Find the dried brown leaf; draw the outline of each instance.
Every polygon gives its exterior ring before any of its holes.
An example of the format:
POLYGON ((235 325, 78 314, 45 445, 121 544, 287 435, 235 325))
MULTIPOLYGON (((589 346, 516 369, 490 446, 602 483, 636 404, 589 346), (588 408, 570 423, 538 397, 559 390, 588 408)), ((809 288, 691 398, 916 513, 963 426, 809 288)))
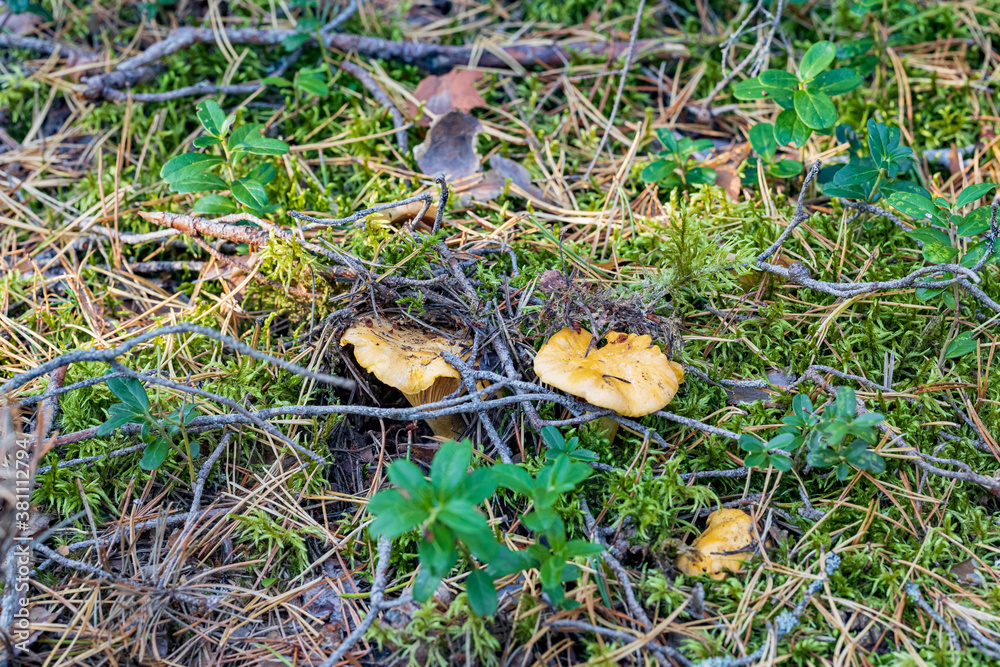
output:
POLYGON ((483 130, 479 120, 465 113, 458 111, 452 111, 438 119, 431 128, 425 141, 414 147, 414 156, 423 174, 432 175, 443 172, 449 182, 470 176, 480 171, 480 157, 476 150, 476 137, 483 130))
MULTIPOLYGON (((456 69, 443 76, 429 76, 420 81, 414 94, 415 99, 425 103, 423 108, 435 116, 440 116, 455 111, 469 112, 474 108, 485 106, 485 101, 474 85, 483 77, 482 72, 456 69)), ((426 126, 431 123, 427 115, 423 114, 416 120, 417 124, 426 126)), ((416 117, 419 110, 417 105, 408 102, 410 117, 416 117)))

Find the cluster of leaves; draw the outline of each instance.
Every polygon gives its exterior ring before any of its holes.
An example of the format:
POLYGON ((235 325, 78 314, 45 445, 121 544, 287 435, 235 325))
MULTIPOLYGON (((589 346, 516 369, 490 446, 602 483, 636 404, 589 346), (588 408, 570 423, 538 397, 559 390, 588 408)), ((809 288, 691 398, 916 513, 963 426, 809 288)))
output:
POLYGON ((715 183, 717 175, 716 171, 707 167, 693 165, 695 161, 693 157, 696 152, 712 149, 713 145, 710 139, 693 140, 687 137, 682 137, 678 140, 669 129, 661 128, 655 131, 664 148, 653 161, 642 170, 641 177, 644 182, 657 183, 667 191, 691 185, 711 185, 715 183))
POLYGON ((569 609, 579 606, 578 602, 566 600, 563 584, 578 578, 580 571, 577 565, 569 561, 573 558, 595 556, 603 550, 603 546, 584 540, 567 540, 565 524, 554 507, 562 495, 571 492, 592 473, 592 468, 584 462, 598 459, 592 451, 580 448, 576 436, 566 442, 556 427, 544 427, 541 434, 549 449, 545 455, 549 463, 533 477, 521 467, 510 465, 495 466, 503 486, 531 500, 533 508, 531 512, 521 517, 522 524, 534 532, 535 542, 521 553, 528 557, 519 569, 538 568, 541 587, 553 603, 569 609))
POLYGON ((863 82, 862 77, 850 68, 829 69, 837 55, 837 48, 830 42, 824 41, 811 45, 800 62, 797 75, 781 70, 772 69, 766 70, 756 77, 742 81, 734 87, 734 96, 740 100, 773 99, 783 110, 777 117, 773 126, 774 139, 781 145, 790 144, 801 148, 814 130, 823 131, 833 127, 838 116, 831 97, 851 92, 863 82))
POLYGON ((779 141, 785 137, 782 133, 776 130, 776 126, 771 123, 759 123, 751 127, 749 134, 750 143, 762 162, 766 165, 769 173, 774 176, 781 178, 789 178, 798 175, 803 170, 803 164, 800 160, 784 159, 776 160, 776 154, 779 141))
MULTIPOLYGON (((926 224, 908 232, 907 236, 922 243, 922 254, 925 260, 934 264, 952 262, 960 255, 959 264, 967 268, 972 268, 989 253, 988 263, 997 263, 997 256, 991 253, 996 239, 993 235, 991 216, 991 205, 980 206, 963 215, 960 210, 975 203, 998 187, 991 183, 981 183, 968 186, 961 191, 953 204, 940 197, 931 197, 923 193, 897 192, 888 197, 887 203, 903 214, 926 224), (985 232, 987 237, 962 252, 960 239, 974 239, 985 232)), ((917 299, 924 302, 939 296, 948 308, 954 308, 956 304, 954 294, 946 288, 917 288, 916 293, 917 299)), ((953 274, 946 273, 943 278, 950 279, 953 274)))
POLYGON ((160 175, 173 191, 178 193, 215 192, 199 199, 192 208, 195 213, 226 215, 238 211, 241 206, 259 214, 273 212, 277 207, 269 204, 265 186, 274 178, 276 171, 272 165, 263 162, 250 166, 242 164, 246 155, 277 156, 286 154, 291 147, 282 140, 262 136, 262 124, 244 124, 234 128, 235 114, 226 115, 215 101, 207 100, 198 107, 197 116, 206 134, 193 141, 195 147, 202 148, 218 147, 223 155, 208 153, 184 153, 173 158, 163 165, 160 175), (219 193, 228 190, 232 198, 219 193))
POLYGON ((299 97, 306 99, 313 97, 321 98, 329 95, 329 88, 327 80, 328 69, 324 66, 310 68, 302 68, 296 71, 294 77, 290 80, 283 77, 272 76, 264 78, 262 82, 268 85, 273 85, 284 92, 294 94, 297 102, 299 97))
POLYGON ((579 568, 568 560, 598 553, 603 547, 584 540, 568 540, 564 524, 555 507, 562 495, 570 492, 593 472, 582 460, 592 460, 593 453, 579 448, 574 438, 567 444, 555 428, 542 435, 548 443, 556 444, 556 453, 535 477, 516 465, 500 464, 468 471, 473 453, 470 441, 444 443, 434 457, 428 480, 414 463, 404 460, 395 461, 388 469, 389 479, 399 487, 377 493, 369 503, 368 510, 377 517, 370 527, 371 534, 394 538, 416 528, 420 529, 418 554, 420 563, 413 590, 417 600, 426 602, 463 556, 470 566, 466 584, 470 607, 479 615, 493 614, 498 606, 494 580, 531 568, 538 568, 543 589, 554 603, 572 606, 565 598, 563 584, 578 577, 579 568), (521 518, 521 523, 536 534, 536 541, 523 551, 513 551, 499 542, 479 506, 501 486, 531 500, 533 510, 521 518))
POLYGON ((793 412, 782 419, 783 426, 777 430, 777 435, 765 444, 749 434, 741 435, 739 442, 741 448, 749 454, 745 460, 747 466, 764 468, 770 465, 782 471, 791 470, 791 458, 777 450, 792 452, 806 444, 806 463, 815 468, 835 467, 836 478, 841 481, 847 480, 852 465, 876 474, 884 472, 886 468, 885 460, 876 452, 867 448, 877 442, 878 437, 874 428, 885 419, 883 414, 872 412, 856 416, 856 394, 850 387, 840 387, 833 402, 820 413, 816 412, 807 394, 796 394, 792 404, 793 412))
POLYGON ((898 180, 898 176, 912 168, 913 150, 900 144, 900 129, 870 119, 867 124, 868 136, 867 144, 869 155, 863 156, 860 140, 848 125, 837 126, 835 134, 838 141, 850 143, 849 163, 825 170, 820 182, 826 182, 824 193, 830 196, 860 200, 871 203, 888 194, 906 192, 929 197, 925 189, 910 181, 898 180))
POLYGON ((184 432, 184 426, 196 415, 197 405, 193 403, 188 403, 159 419, 152 414, 148 395, 141 381, 134 378, 112 378, 107 381, 107 385, 112 392, 121 402, 111 406, 108 412, 108 419, 98 427, 97 436, 109 435, 127 423, 142 424, 141 437, 146 444, 139 466, 146 470, 154 470, 161 466, 171 451, 183 451, 177 444, 178 438, 183 439, 184 451, 189 463, 198 456, 200 447, 198 442, 189 440, 184 432))
POLYGON ((893 10, 904 12, 912 15, 916 10, 914 3, 905 0, 889 2, 885 0, 855 0, 850 5, 850 13, 857 17, 863 17, 869 13, 887 14, 893 10))

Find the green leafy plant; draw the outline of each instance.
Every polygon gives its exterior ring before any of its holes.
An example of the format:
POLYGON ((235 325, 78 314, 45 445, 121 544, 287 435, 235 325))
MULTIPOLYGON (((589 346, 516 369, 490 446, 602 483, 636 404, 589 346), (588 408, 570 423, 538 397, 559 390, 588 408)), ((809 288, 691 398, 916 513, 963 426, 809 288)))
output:
POLYGON ((856 0, 850 4, 850 13, 857 17, 863 17, 869 13, 876 13, 888 15, 888 13, 894 10, 900 11, 908 14, 912 14, 916 11, 916 7, 912 2, 902 1, 887 2, 886 0, 856 0))
POLYGON ((265 126, 258 124, 244 124, 234 128, 235 114, 226 115, 215 101, 207 100, 198 107, 197 116, 206 134, 194 140, 194 146, 200 148, 219 148, 221 155, 209 153, 184 153, 173 158, 163 165, 160 175, 173 191, 178 193, 215 192, 198 199, 193 208, 194 212, 208 214, 228 214, 238 211, 240 206, 258 213, 267 213, 276 210, 277 206, 269 205, 265 186, 274 178, 276 171, 272 165, 264 163, 245 165, 242 160, 248 155, 271 156, 285 155, 289 150, 289 145, 278 139, 264 137, 261 132, 265 126), (232 198, 218 193, 228 190, 232 198))
MULTIPOLYGON (((993 252, 995 240, 991 226, 991 205, 979 206, 962 215, 961 210, 967 208, 994 190, 998 186, 991 183, 981 183, 968 186, 959 193, 954 204, 940 197, 932 197, 910 192, 897 192, 888 197, 887 203, 898 211, 916 221, 924 223, 906 234, 922 244, 921 252, 926 261, 937 264, 951 262, 958 258, 958 263, 967 268, 972 268, 989 253, 985 263, 997 263, 998 257, 993 252), (986 238, 971 245, 962 239, 975 240, 978 236, 985 233, 986 238)), ((953 292, 944 288, 917 288, 916 295, 919 301, 927 301, 939 296, 948 308, 954 308, 956 303, 953 292)), ((945 272, 944 279, 950 279, 953 275, 945 272)), ((937 279, 931 276, 925 282, 937 279)))
POLYGON ((772 99, 783 109, 774 122, 774 135, 779 144, 792 144, 800 148, 813 132, 827 130, 833 127, 837 118, 837 112, 831 97, 851 92, 864 81, 854 70, 847 68, 829 69, 836 57, 837 49, 831 42, 823 41, 812 45, 800 61, 797 74, 775 69, 766 70, 756 77, 742 81, 734 87, 734 96, 740 100, 772 99))
POLYGON ((592 470, 588 465, 573 460, 569 454, 556 455, 552 462, 541 469, 534 478, 525 470, 517 466, 502 464, 494 467, 502 485, 531 499, 533 510, 521 518, 523 524, 535 533, 535 543, 527 547, 528 567, 538 567, 541 587, 553 603, 568 609, 577 608, 578 602, 566 600, 563 584, 579 577, 579 567, 570 559, 596 555, 603 550, 603 546, 584 540, 568 540, 563 520, 556 511, 555 505, 562 495, 571 491, 591 474, 592 470))
POLYGON ((907 192, 930 197, 925 189, 909 181, 898 180, 899 176, 910 169, 914 152, 908 147, 900 146, 900 130, 869 119, 867 126, 868 134, 867 145, 870 155, 863 157, 860 142, 849 126, 839 126, 835 133, 838 141, 847 141, 851 147, 848 163, 826 172, 821 182, 833 183, 824 187, 824 194, 836 197, 861 200, 871 203, 892 193, 907 192))
POLYGON ((101 436, 110 434, 127 423, 142 424, 141 437, 146 444, 139 466, 146 470, 153 470, 161 466, 171 451, 182 451, 187 458, 192 478, 194 478, 193 459, 198 457, 200 448, 199 443, 188 440, 184 431, 184 425, 195 416, 197 405, 190 403, 169 413, 160 419, 153 415, 147 393, 141 381, 134 378, 112 378, 107 381, 107 386, 121 402, 110 406, 107 420, 99 426, 97 434, 101 436), (184 441, 183 450, 177 443, 178 437, 184 441))
POLYGON ((291 80, 282 77, 272 76, 264 78, 262 82, 268 85, 273 85, 285 92, 291 92, 295 94, 297 103, 299 97, 307 99, 311 97, 321 98, 329 95, 329 88, 327 78, 327 67, 320 67, 299 69, 291 80))
POLYGON ((883 414, 872 412, 856 416, 857 405, 855 392, 850 387, 840 387, 833 402, 819 414, 814 411, 811 401, 806 394, 798 394, 793 400, 793 413, 781 419, 785 425, 778 430, 778 437, 791 436, 780 441, 791 451, 805 444, 807 449, 806 462, 815 468, 834 467, 837 479, 842 481, 847 479, 851 465, 878 474, 885 471, 886 465, 882 457, 867 447, 877 442, 878 437, 874 427, 885 420, 883 414))
MULTIPOLYGON (((461 552, 474 556, 483 564, 496 560, 502 547, 497 541, 484 516, 476 507, 496 491, 498 480, 493 470, 484 467, 467 473, 472 457, 472 445, 466 440, 460 444, 450 440, 442 445, 432 461, 429 481, 416 465, 407 460, 397 460, 388 468, 388 478, 400 488, 379 492, 369 503, 369 511, 377 517, 371 526, 371 532, 391 539, 420 526, 419 558, 421 566, 414 584, 414 598, 425 602, 434 593, 441 581, 456 566, 461 552)), ((483 569, 475 568, 470 573, 467 582, 471 606, 480 614, 492 613, 496 606, 496 596, 492 580, 483 569), (485 594, 487 589, 493 592, 491 605, 485 594)))
POLYGON ((664 147, 655 160, 645 167, 641 173, 642 181, 649 183, 659 183, 665 190, 673 190, 687 185, 714 184, 717 176, 716 171, 708 167, 694 166, 693 155, 700 151, 711 149, 713 145, 710 139, 693 140, 687 137, 681 137, 678 141, 669 129, 661 128, 656 131, 657 137, 664 147))
POLYGON ((597 456, 593 451, 580 447, 578 437, 574 436, 567 441, 559 430, 552 426, 542 427, 541 434, 543 441, 547 446, 546 459, 553 461, 564 455, 573 461, 590 462, 599 460, 597 456))
POLYGON ((791 470, 792 462, 790 457, 778 451, 790 447, 795 437, 787 433, 783 433, 776 436, 764 444, 757 438, 748 434, 740 435, 739 442, 740 448, 748 453, 744 461, 746 466, 764 469, 771 467, 781 471, 791 470))
POLYGON ((750 128, 749 137, 750 142, 759 157, 767 167, 769 174, 781 178, 788 178, 796 176, 802 172, 803 164, 800 160, 784 159, 776 160, 776 152, 779 144, 790 143, 786 141, 777 140, 778 130, 775 124, 769 123, 758 123, 750 128))
POLYGON ((420 566, 414 585, 414 598, 426 602, 463 556, 470 566, 466 584, 470 607, 479 615, 493 614, 498 606, 494 580, 530 568, 538 568, 543 590, 555 604, 567 604, 563 584, 578 577, 579 567, 568 560, 597 553, 603 548, 585 540, 567 540, 565 525, 554 507, 563 494, 570 492, 593 472, 588 465, 572 460, 592 453, 577 448, 572 438, 570 443, 561 443, 562 451, 534 477, 524 469, 514 465, 500 464, 467 472, 472 460, 472 447, 469 441, 444 443, 435 454, 428 480, 416 465, 406 460, 395 461, 388 469, 389 479, 399 487, 377 493, 369 503, 368 510, 377 517, 370 527, 371 534, 394 538, 417 528, 421 529, 418 551, 420 566), (478 506, 501 486, 530 499, 533 509, 522 518, 523 525, 536 533, 536 542, 523 551, 513 551, 499 543, 478 506))

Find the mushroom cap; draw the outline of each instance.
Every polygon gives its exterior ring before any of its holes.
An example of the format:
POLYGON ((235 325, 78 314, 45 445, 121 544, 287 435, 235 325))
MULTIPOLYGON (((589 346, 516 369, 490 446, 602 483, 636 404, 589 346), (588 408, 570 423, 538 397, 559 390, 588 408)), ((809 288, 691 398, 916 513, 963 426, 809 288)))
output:
POLYGON ((692 552, 683 554, 678 558, 677 567, 685 574, 691 576, 707 575, 718 580, 725 578, 725 570, 737 571, 744 561, 752 556, 752 552, 727 553, 744 549, 754 542, 752 517, 738 509, 721 509, 709 514, 706 530, 692 543, 692 552))
MULTIPOLYGON (((439 377, 460 379, 461 375, 440 354, 447 352, 463 357, 467 355, 459 343, 451 341, 438 333, 411 326, 404 326, 370 320, 360 320, 350 326, 341 339, 341 347, 352 343, 357 362, 384 383, 393 387, 408 395, 417 395, 431 388, 439 377)), ((458 387, 456 382, 451 391, 458 387)))
POLYGON ((594 336, 582 327, 578 333, 571 328, 565 328, 551 337, 534 358, 534 370, 540 380, 568 393, 581 398, 596 406, 611 409, 625 417, 637 417, 646 415, 661 409, 669 403, 683 381, 683 369, 681 365, 667 359, 658 346, 653 344, 650 336, 611 332, 606 337, 607 345, 587 351, 594 336))

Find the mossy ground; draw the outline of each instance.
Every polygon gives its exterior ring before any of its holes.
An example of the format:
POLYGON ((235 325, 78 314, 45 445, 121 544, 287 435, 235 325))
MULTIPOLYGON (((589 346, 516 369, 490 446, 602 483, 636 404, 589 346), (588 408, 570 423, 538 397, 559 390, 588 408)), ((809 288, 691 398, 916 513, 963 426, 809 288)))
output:
MULTIPOLYGON (((559 76, 534 72, 519 77, 488 73, 479 86, 487 105, 472 112, 497 131, 479 136, 478 152, 515 158, 529 169, 536 184, 562 190, 575 215, 531 204, 509 193, 471 207, 452 197, 441 239, 501 237, 516 253, 521 276, 503 284, 511 261, 498 254, 475 273, 485 302, 531 287, 542 270, 566 268, 598 295, 650 297, 650 314, 678 322, 677 358, 717 379, 757 379, 778 368, 792 378, 817 363, 882 383, 888 353, 894 355, 893 394, 855 385, 858 395, 913 446, 992 476, 997 458, 972 446, 976 435, 948 401, 959 401, 993 435, 1000 420, 1000 378, 993 370, 993 314, 958 290, 956 308, 917 299, 911 288, 843 301, 739 267, 787 226, 800 178, 747 185, 735 202, 716 187, 650 193, 640 177, 660 126, 742 143, 749 123, 767 119, 771 108, 750 104, 705 125, 667 96, 658 97, 655 62, 630 70, 616 123, 640 149, 622 179, 613 179, 629 146, 611 139, 613 156, 584 180, 613 104, 618 80, 607 63, 582 57, 559 76), (952 359, 941 353, 959 332, 978 333, 979 351, 952 359), (722 320, 706 306, 753 317, 722 320)), ((823 552, 840 552, 844 563, 775 652, 793 664, 995 665, 976 648, 950 646, 946 631, 906 599, 905 584, 917 583, 938 612, 999 631, 997 499, 977 485, 923 474, 886 438, 880 444, 889 469, 880 476, 859 472, 843 483, 825 470, 753 471, 745 478, 683 481, 681 472, 738 468, 744 453, 731 441, 648 416, 667 449, 623 430, 613 444, 580 427, 581 442, 618 471, 593 475, 579 491, 624 537, 624 562, 654 623, 672 613, 699 583, 673 570, 674 555, 701 529, 704 508, 761 493, 755 512, 774 527, 768 549, 737 575, 704 585, 704 617, 686 612, 672 629, 690 660, 748 652, 770 640, 767 622, 798 601, 823 552), (959 581, 952 569, 971 558, 979 562, 982 586, 959 581), (820 522, 800 516, 800 489, 825 516, 820 522)), ((261 350, 319 369, 345 372, 335 341, 298 337, 341 305, 342 288, 320 279, 315 303, 305 303, 276 288, 251 283, 235 302, 226 283, 187 270, 140 277, 104 268, 118 254, 128 261, 208 260, 193 242, 69 249, 62 232, 86 215, 134 234, 159 229, 135 215, 137 209, 189 213, 191 196, 171 194, 159 175, 163 163, 189 148, 199 127, 191 97, 159 104, 81 104, 40 73, 34 53, 5 54, 0 86, 3 128, 16 142, 28 139, 45 99, 70 115, 59 149, 43 161, 4 162, 11 173, 81 173, 4 208, 3 252, 17 268, 3 273, 0 363, 7 378, 64 351, 113 346, 142 329, 183 321, 212 326, 261 350), (65 271, 45 274, 55 253, 65 271), (115 214, 108 194, 121 195, 115 214)), ((278 597, 318 575, 310 566, 329 552, 361 582, 372 575, 363 501, 384 475, 385 456, 405 455, 409 425, 339 417, 296 417, 278 422, 287 436, 335 462, 331 469, 296 468, 279 442, 249 427, 236 438, 208 483, 209 495, 236 515, 213 534, 230 555, 205 555, 256 601, 278 597)), ((861 130, 870 117, 899 128, 914 151, 991 143, 996 113, 991 89, 974 80, 985 64, 981 35, 995 36, 996 2, 892 4, 859 18, 839 1, 789 5, 781 28, 799 53, 815 40, 873 38, 877 60, 868 85, 838 99, 838 120, 861 130)), ((293 146, 290 156, 270 159, 278 174, 267 188, 279 223, 291 209, 343 217, 364 206, 434 190, 392 140, 392 120, 355 79, 335 67, 342 56, 307 47, 298 62, 330 64, 330 95, 305 101, 270 90, 246 106, 233 97, 221 101, 242 122, 261 122, 293 146), (320 142, 323 150, 296 151, 295 147, 320 142)), ((465 596, 416 611, 407 625, 373 629, 371 661, 397 650, 409 664, 500 664, 517 646, 545 664, 596 664, 620 646, 588 635, 534 636, 549 614, 530 578, 518 608, 486 621, 471 616, 465 596)), ((92 528, 187 505, 193 485, 186 460, 175 455, 154 473, 141 469, 141 452, 40 474, 31 500, 57 523, 56 545, 92 538, 92 528)), ((371 399, 334 391, 195 335, 156 340, 129 355, 128 366, 139 371, 159 370, 255 409, 371 399)), ((814 215, 781 249, 786 260, 807 262, 817 279, 885 280, 904 276, 923 261, 912 240, 887 220, 848 220, 836 201, 816 200, 814 215)), ((667 61, 662 71, 688 105, 708 94, 721 77, 720 36, 745 8, 736 3, 679 2, 648 10, 639 37, 668 36, 688 46, 690 58, 667 61)), ((725 389, 690 375, 669 410, 737 432, 769 433, 790 410, 793 393, 806 390, 821 404, 823 388, 809 383, 753 403, 733 405, 725 389)), ((360 229, 324 231, 319 237, 363 260, 397 267, 393 275, 420 279, 439 258, 430 240, 421 244, 373 217, 360 229)), ((168 8, 104 3, 69 11, 46 3, 68 44, 127 43, 137 36, 139 10, 165 26, 168 8), (89 21, 116 16, 115 28, 95 37, 89 21)), ((594 30, 627 36, 637 3, 538 2, 503 8, 546 29, 587 22, 594 30)), ((231 64, 216 47, 196 46, 165 58, 163 74, 136 92, 163 92, 219 77, 231 64)), ((116 398, 100 384, 61 396, 58 431, 66 435, 100 425, 116 398)), ((307 289, 324 262, 295 244, 274 241, 264 250, 263 275, 307 289)), ((403 10, 368 8, 342 30, 398 39, 408 34, 403 10)), ((42 464, 98 455, 137 442, 132 435, 76 441, 54 449, 42 464)), ((591 569, 570 593, 593 609, 620 601, 618 584, 591 569)), ((281 53, 240 46, 232 83, 260 79, 281 53)), ((946 197, 963 178, 932 161, 919 164, 910 177, 946 197)), ((406 583, 417 564, 417 534, 396 542, 393 584, 406 583)), ((374 61, 382 79, 412 92, 425 74, 395 61, 374 61)), ((540 466, 538 438, 508 414, 502 432, 514 434, 529 468, 540 466)), ((529 305, 519 337, 538 347, 549 324, 529 305)), ((804 162, 842 152, 831 136, 815 136, 800 153, 804 162)), ((149 388, 154 410, 163 415, 187 400, 174 390, 149 388)), ((267 2, 231 5, 227 16, 252 22, 274 10, 267 2)), ((969 177, 996 181, 997 158, 985 151, 969 177)), ((105 374, 106 364, 71 365, 65 384, 105 374)), ((567 527, 582 536, 580 508, 569 499, 560 506, 567 527)), ((470 43, 478 33, 456 22, 445 43, 470 43)), ((1000 290, 996 268, 983 271, 981 289, 996 298, 1000 290)), ((39 654, 58 651, 60 632, 48 632, 35 647, 39 654)), ((265 655, 250 641, 226 649, 248 660, 265 655)), ((165 622, 177 642, 196 636, 177 618, 165 622)), ((290 618, 280 605, 259 617, 264 628, 290 618)), ((493 501, 498 516, 524 510, 502 496, 493 501)), ((272 637, 266 641, 287 658, 302 648, 272 637)), ((218 444, 218 431, 198 435, 203 456, 218 444)), ((65 571, 38 576, 47 587, 66 586, 65 571)), ((90 635, 64 656, 81 654, 103 641, 90 635)), ((410 146, 425 139, 426 128, 409 128, 410 146)), ((219 414, 223 408, 199 400, 200 414, 219 414)), ((775 48, 770 67, 785 67, 785 55, 775 48)), ((39 592, 36 604, 54 606, 54 596, 39 592)), ((135 656, 128 639, 113 650, 135 656)), ((71 613, 54 620, 68 632, 71 613)), ((727 89, 712 104, 732 103, 727 89)))

